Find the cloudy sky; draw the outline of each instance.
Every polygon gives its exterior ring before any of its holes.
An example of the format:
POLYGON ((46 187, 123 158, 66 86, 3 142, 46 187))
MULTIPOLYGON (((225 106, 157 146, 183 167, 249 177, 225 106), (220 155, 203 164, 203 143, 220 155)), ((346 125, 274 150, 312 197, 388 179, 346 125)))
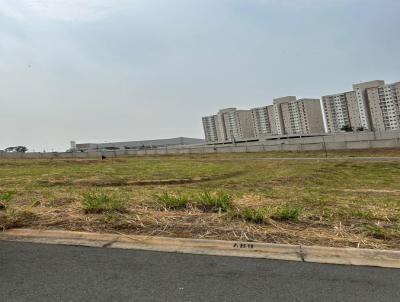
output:
POLYGON ((352 83, 377 79, 393 82, 400 80, 400 1, 394 0, 114 0, 0 0, 0 149, 15 145, 26 145, 31 150, 66 150, 69 146, 69 141, 92 142, 162 138, 181 136, 202 137, 201 117, 228 106, 244 108, 271 104, 273 98, 288 95, 319 98, 321 95, 350 90, 352 83))

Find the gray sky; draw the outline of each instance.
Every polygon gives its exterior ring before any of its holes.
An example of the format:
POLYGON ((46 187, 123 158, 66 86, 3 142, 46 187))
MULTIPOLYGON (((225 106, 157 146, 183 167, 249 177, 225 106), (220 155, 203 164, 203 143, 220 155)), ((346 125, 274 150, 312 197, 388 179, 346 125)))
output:
POLYGON ((350 90, 354 82, 381 79, 391 82, 400 81, 400 17, 400 0, 150 0, 0 0, 0 149, 15 145, 26 145, 31 150, 66 150, 71 139, 79 142, 148 139, 180 136, 203 137, 201 117, 211 114, 224 107, 247 108, 271 104, 273 98, 288 95, 318 98, 322 95, 350 90))

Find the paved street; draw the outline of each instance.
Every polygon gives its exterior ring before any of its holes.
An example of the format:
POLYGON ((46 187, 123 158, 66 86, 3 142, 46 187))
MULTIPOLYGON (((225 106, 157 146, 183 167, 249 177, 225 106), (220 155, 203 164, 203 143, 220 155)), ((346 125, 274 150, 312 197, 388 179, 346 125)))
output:
POLYGON ((345 157, 252 157, 248 157, 226 158, 221 158, 213 159, 213 161, 222 161, 245 160, 284 160, 305 161, 313 161, 317 160, 318 161, 322 160, 339 161, 395 161, 400 161, 400 157, 352 157, 349 156, 345 157))
POLYGON ((32 244, 0 241, 0 301, 52 301, 224 301, 322 301, 326 302, 335 301, 400 301, 400 270, 390 269, 328 265, 254 259, 194 255, 125 250, 32 244))

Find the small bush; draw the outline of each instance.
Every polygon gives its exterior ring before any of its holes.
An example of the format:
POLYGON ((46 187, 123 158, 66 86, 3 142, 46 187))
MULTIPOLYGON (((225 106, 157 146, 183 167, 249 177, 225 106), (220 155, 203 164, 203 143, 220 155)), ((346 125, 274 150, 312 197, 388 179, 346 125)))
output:
POLYGON ((293 221, 299 220, 298 219, 302 210, 301 208, 289 204, 285 204, 277 209, 275 213, 272 217, 272 218, 280 220, 293 221))
POLYGON ((212 194, 209 192, 204 192, 199 194, 198 199, 196 205, 204 211, 219 212, 219 211, 226 212, 232 208, 232 196, 223 192, 219 192, 214 194, 212 194))
POLYGON ((259 224, 265 223, 266 221, 266 214, 265 210, 260 209, 246 208, 241 208, 237 214, 236 212, 236 216, 243 219, 248 222, 259 224))
POLYGON ((364 228, 368 235, 378 239, 384 239, 386 238, 386 234, 385 229, 380 226, 376 225, 368 224, 370 225, 365 225, 364 228))
POLYGON ((0 193, 0 201, 7 201, 12 200, 10 199, 14 196, 12 195, 15 195, 15 192, 13 192, 9 191, 11 192, 0 193))
POLYGON ((115 211, 119 212, 123 212, 125 210, 123 204, 118 200, 114 199, 105 192, 96 190, 97 191, 93 191, 85 193, 82 196, 81 204, 86 214, 87 213, 94 213, 111 212, 115 211))
POLYGON ((166 209, 182 209, 187 207, 189 200, 186 196, 174 195, 173 195, 166 192, 164 193, 156 196, 157 199, 160 204, 166 209))

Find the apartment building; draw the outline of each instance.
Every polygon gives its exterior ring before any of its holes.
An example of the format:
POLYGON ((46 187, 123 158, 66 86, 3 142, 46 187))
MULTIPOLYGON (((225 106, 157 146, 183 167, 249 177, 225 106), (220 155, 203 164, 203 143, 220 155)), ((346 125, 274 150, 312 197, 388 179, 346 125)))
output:
POLYGON ((310 99, 306 98, 297 100, 295 96, 288 96, 282 98, 274 99, 273 104, 275 117, 276 133, 277 135, 292 134, 305 134, 320 133, 324 132, 324 128, 321 107, 319 99, 310 99))
POLYGON ((263 135, 271 135, 276 132, 276 127, 275 123, 274 110, 273 105, 269 105, 271 106, 266 106, 254 108, 251 109, 252 119, 253 119, 254 131, 256 137, 259 137, 263 135))
POLYGON ((322 96, 322 102, 324 109, 324 113, 326 121, 327 131, 332 133, 336 132, 340 132, 344 126, 349 126, 354 128, 352 129, 357 129, 361 127, 361 123, 360 116, 358 108, 358 103, 355 91, 350 91, 348 92, 340 93, 332 95, 322 96))
POLYGON ((221 109, 217 114, 216 126, 217 132, 217 137, 219 142, 222 142, 230 140, 232 135, 232 130, 231 123, 229 123, 229 116, 231 112, 234 112, 238 109, 234 108, 228 108, 224 109, 221 109))
POLYGON ((277 98, 273 100, 274 119, 276 132, 277 133, 274 134, 279 135, 285 134, 285 126, 283 113, 285 111, 281 108, 286 107, 285 104, 296 101, 296 97, 294 96, 287 96, 285 97, 277 98))
POLYGON ((400 129, 400 82, 396 82, 396 83, 378 86, 379 87, 367 88, 366 91, 370 113, 373 129, 378 131, 395 130, 400 129))
POLYGON ((399 105, 400 97, 400 82, 385 85, 385 82, 381 80, 376 80, 353 85, 353 91, 346 92, 322 97, 322 101, 324 109, 324 113, 328 132, 332 133, 342 131, 343 126, 349 126, 356 130, 358 129, 383 131, 400 129, 399 105))
POLYGON ((315 134, 325 132, 323 117, 325 117, 327 132, 332 133, 341 132, 344 127, 350 127, 354 130, 363 130, 384 131, 400 129, 400 82, 387 84, 382 80, 376 80, 352 85, 354 90, 330 95, 322 96, 323 113, 322 113, 320 100, 306 98, 298 99, 294 96, 288 96, 274 99, 272 105, 254 108, 250 110, 238 110, 234 108, 221 109, 217 114, 203 118, 203 126, 207 142, 224 142, 271 135, 300 134, 315 134))
POLYGON ((362 128, 370 130, 374 128, 371 118, 370 108, 367 93, 367 89, 372 88, 376 88, 385 85, 385 82, 381 80, 377 80, 373 81, 365 82, 353 85, 353 90, 355 91, 361 123, 362 128))
POLYGON ((217 115, 210 115, 212 116, 203 117, 202 119, 204 132, 205 136, 205 140, 208 142, 217 142, 218 140, 218 136, 217 129, 216 124, 217 126, 216 120, 217 122, 217 115))
POLYGON ((238 110, 235 108, 227 108, 219 111, 216 115, 205 117, 203 119, 203 126, 205 134, 206 142, 222 142, 239 140, 247 138, 252 138, 255 136, 253 124, 252 114, 250 110, 238 110))

